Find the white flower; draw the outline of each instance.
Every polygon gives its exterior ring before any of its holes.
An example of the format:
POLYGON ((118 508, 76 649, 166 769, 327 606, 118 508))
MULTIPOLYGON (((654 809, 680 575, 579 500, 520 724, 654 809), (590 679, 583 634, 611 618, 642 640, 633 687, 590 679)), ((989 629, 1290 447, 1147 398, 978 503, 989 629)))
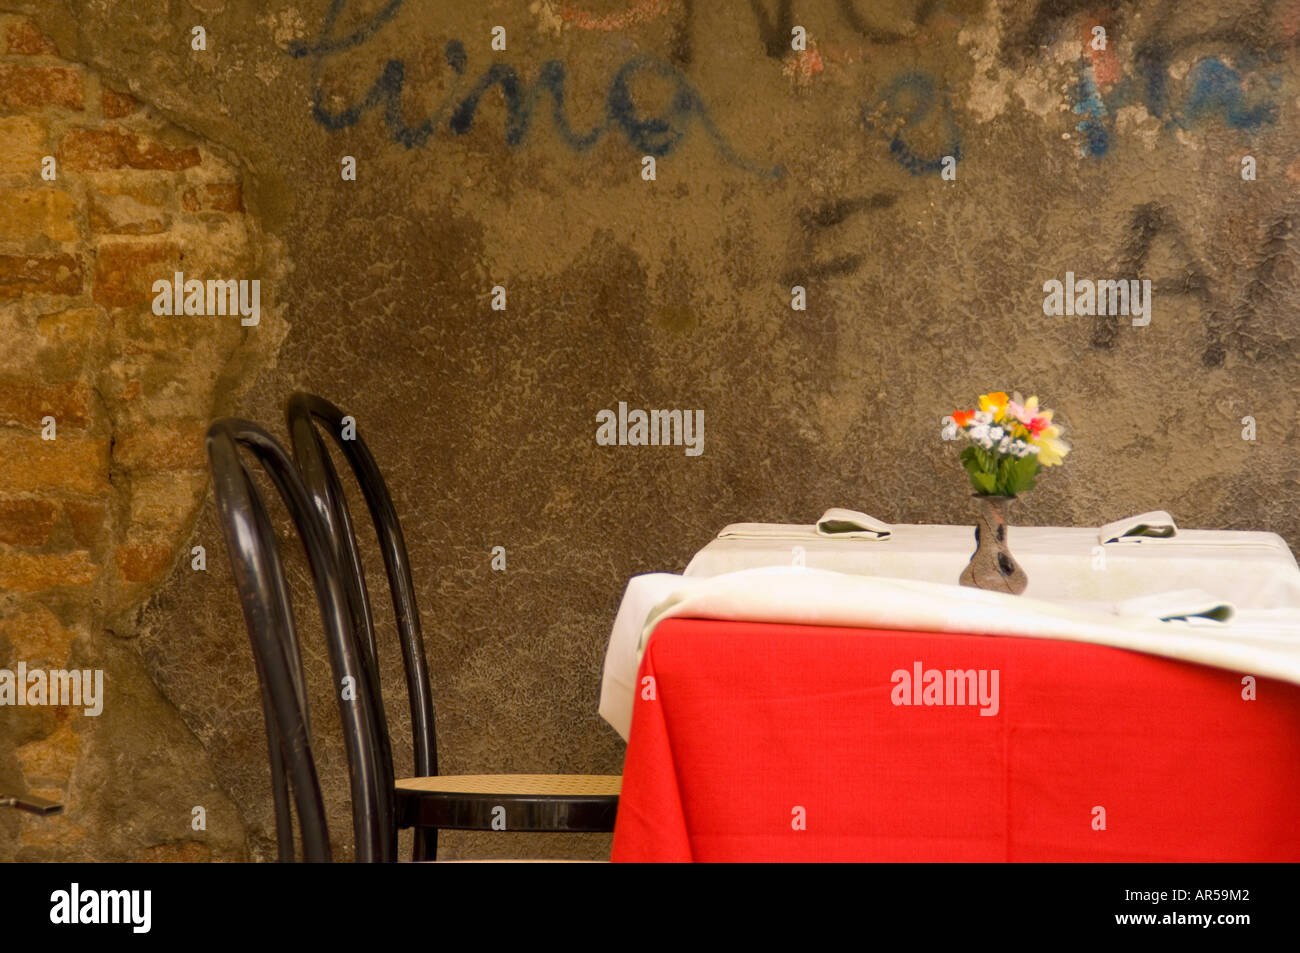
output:
MULTIPOLYGON (((998 443, 998 452, 1004 454, 1008 452, 1011 445, 1011 438, 1003 436, 998 443)), ((995 430, 1000 430, 1000 428, 995 428, 995 430)))
POLYGON ((1003 428, 998 426, 990 428, 989 435, 995 441, 1001 440, 1004 436, 1005 432, 1003 428))
POLYGON ((978 424, 990 425, 993 421, 993 416, 992 412, 986 411, 974 411, 974 418, 978 424))

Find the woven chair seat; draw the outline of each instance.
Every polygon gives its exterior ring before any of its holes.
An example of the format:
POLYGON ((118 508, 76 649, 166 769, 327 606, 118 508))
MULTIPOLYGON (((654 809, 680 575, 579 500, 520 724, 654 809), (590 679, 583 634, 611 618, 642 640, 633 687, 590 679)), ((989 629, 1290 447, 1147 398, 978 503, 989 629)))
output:
POLYGON ((500 795, 601 797, 619 795, 621 787, 620 775, 489 774, 485 775, 453 775, 400 779, 395 784, 399 791, 428 793, 500 795))

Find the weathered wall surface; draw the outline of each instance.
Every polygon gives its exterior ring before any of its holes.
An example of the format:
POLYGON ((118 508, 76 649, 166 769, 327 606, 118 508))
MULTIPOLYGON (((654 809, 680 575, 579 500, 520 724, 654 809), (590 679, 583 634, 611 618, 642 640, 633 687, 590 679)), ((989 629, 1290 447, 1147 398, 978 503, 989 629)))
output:
MULTIPOLYGON (((158 318, 149 307, 151 281, 176 269, 240 273, 261 269, 259 232, 243 208, 240 170, 204 140, 177 128, 76 60, 70 60, 33 19, 7 15, 0 19, 0 354, 0 662, 5 669, 102 669, 113 700, 100 715, 84 715, 84 706, 0 707, 0 787, 36 793, 68 804, 67 814, 53 821, 7 812, 0 820, 0 856, 34 859, 83 856, 108 859, 241 857, 246 852, 239 815, 207 762, 200 742, 159 692, 140 660, 114 633, 131 634, 138 607, 173 570, 207 487, 200 437, 219 390, 231 394, 257 365, 257 350, 241 348, 241 325, 158 318), (191 838, 191 807, 204 806, 216 823, 207 835, 191 838)), ((282 336, 268 320, 263 340, 282 336)))
MULTIPOLYGON (((268 856, 271 817, 255 680, 219 535, 192 440, 211 413, 239 412, 280 429, 284 400, 296 387, 320 391, 353 413, 392 480, 417 569, 446 771, 618 771, 622 745, 595 714, 602 647, 627 575, 680 567, 726 521, 809 521, 829 505, 856 506, 891 521, 970 521, 966 484, 937 431, 940 416, 988 388, 1037 392, 1057 410, 1076 452, 1019 507, 1023 522, 1085 525, 1160 506, 1189 526, 1272 529, 1300 544, 1296 371, 1299 2, 944 0, 937 2, 602 0, 466 3, 338 0, 9 3, 26 16, 0 65, 4 205, 0 281, 6 341, 0 392, 0 553, 7 659, 79 651, 117 660, 101 725, 0 712, 0 782, 58 793, 74 807, 63 820, 0 820, 0 853, 30 857, 182 844, 195 856, 268 856), (164 248, 201 256, 198 270, 262 279, 271 315, 256 329, 212 318, 154 319, 136 296, 99 290, 133 269, 171 269, 164 248), (618 405, 704 410, 705 449, 596 446, 595 413, 618 405), (1153 280, 1152 319, 1043 315, 1044 281, 1077 276, 1153 280), (131 834, 105 828, 121 800, 96 784, 153 758, 173 761, 168 784, 132 781, 131 834), (186 822, 205 785, 233 806, 195 833, 186 822), (41 182, 38 152, 66 153, 58 183, 41 182), (40 442, 39 419, 67 416, 52 444, 40 442), (166 156, 180 167, 138 168, 132 158, 166 156), (206 573, 189 568, 193 545, 211 553, 206 573), (793 285, 807 289, 807 311, 790 309, 793 285), (507 570, 491 570, 491 547, 506 547, 507 570), (792 27, 806 29, 808 49, 791 50, 792 27), (493 286, 506 288, 506 311, 492 310, 493 286), (340 176, 343 156, 356 158, 355 182, 340 176), (32 77, 26 63, 68 74, 32 77)), ((601 853, 607 838, 532 838, 489 849, 481 839, 447 837, 448 852, 601 853)), ((340 843, 347 840, 342 752, 327 745, 325 765, 340 843)), ((395 648, 386 657, 395 731, 406 730, 395 648)), ((323 651, 310 660, 323 725, 332 725, 323 651)))

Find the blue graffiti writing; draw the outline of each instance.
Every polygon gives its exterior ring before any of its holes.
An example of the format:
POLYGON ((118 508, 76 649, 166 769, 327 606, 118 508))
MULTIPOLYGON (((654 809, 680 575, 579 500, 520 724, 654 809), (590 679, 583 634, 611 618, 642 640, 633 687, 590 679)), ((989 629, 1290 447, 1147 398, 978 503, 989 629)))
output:
POLYGON ((917 176, 936 173, 942 170, 944 157, 950 156, 959 161, 961 157, 961 139, 947 95, 940 93, 930 75, 912 70, 895 77, 876 100, 862 107, 862 119, 867 129, 877 129, 889 137, 889 150, 893 158, 912 174, 917 176), (941 111, 940 121, 946 146, 933 155, 924 155, 915 150, 903 134, 907 131, 918 128, 930 118, 937 106, 941 111), (897 125, 901 120, 901 127, 890 133, 884 131, 886 127, 897 125))
POLYGON ((372 109, 381 109, 390 139, 411 149, 425 145, 443 126, 455 135, 465 135, 471 130, 483 95, 495 86, 500 88, 506 104, 505 142, 517 147, 526 141, 539 99, 550 96, 552 125, 561 141, 573 151, 587 151, 612 129, 618 130, 636 152, 661 157, 671 154, 697 124, 725 160, 745 170, 770 177, 781 177, 782 167, 761 167, 736 153, 717 126, 696 89, 674 64, 654 56, 639 56, 624 62, 611 80, 606 96, 604 121, 588 130, 575 130, 568 120, 566 108, 566 66, 557 59, 543 63, 532 83, 526 83, 510 64, 495 62, 465 89, 468 56, 462 42, 453 39, 444 46, 444 61, 454 75, 453 86, 432 115, 413 126, 403 116, 402 101, 406 80, 405 61, 390 58, 363 98, 344 109, 332 110, 326 106, 320 80, 323 67, 329 56, 364 45, 395 17, 405 0, 392 0, 351 33, 335 37, 335 28, 350 0, 332 0, 318 40, 313 44, 297 44, 288 51, 295 57, 312 60, 312 114, 318 123, 333 131, 350 128, 372 109), (642 114, 631 91, 634 80, 642 75, 666 81, 672 92, 661 114, 642 114))
POLYGON ((1182 111, 1186 123, 1201 123, 1218 118, 1233 128, 1250 131, 1258 130, 1261 125, 1274 123, 1279 110, 1275 103, 1264 101, 1247 104, 1242 76, 1216 57, 1201 59, 1192 68, 1188 76, 1189 90, 1182 111))
POLYGON ((1077 126, 1084 137, 1084 153, 1099 158, 1107 153, 1110 141, 1104 117, 1127 105, 1140 105, 1169 129, 1203 128, 1215 122, 1249 134, 1277 121, 1279 106, 1269 98, 1270 91, 1277 88, 1281 78, 1276 72, 1263 72, 1264 59, 1248 45, 1246 38, 1229 36, 1221 39, 1200 34, 1175 41, 1153 40, 1140 44, 1133 57, 1134 74, 1123 78, 1103 96, 1096 83, 1093 69, 1086 59, 1081 63, 1081 77, 1076 89, 1074 112, 1084 117, 1077 126), (1233 48, 1233 67, 1217 55, 1206 55, 1195 60, 1182 78, 1174 81, 1169 65, 1180 52, 1208 42, 1219 42, 1233 48))
POLYGON ((1085 117, 1075 126, 1083 136, 1085 152, 1089 155, 1095 157, 1105 156, 1109 148, 1109 134, 1104 121, 1108 111, 1097 86, 1093 67, 1085 59, 1081 67, 1079 83, 1077 89, 1077 101, 1073 109, 1075 113, 1085 117))
MULTIPOLYGON (((1265 90, 1253 94, 1247 93, 1250 84, 1242 72, 1229 66, 1216 55, 1197 59, 1184 77, 1177 98, 1171 96, 1167 70, 1168 50, 1157 54, 1149 47, 1134 58, 1140 78, 1125 77, 1103 97, 1097 85, 1093 68, 1086 59, 1081 62, 1079 82, 1076 87, 1073 111, 1082 117, 1077 127, 1083 137, 1084 154, 1102 158, 1111 147, 1107 116, 1126 105, 1141 105, 1168 128, 1179 129, 1202 128, 1217 121, 1232 129, 1252 133, 1278 120, 1278 105, 1267 98, 1267 87, 1275 85, 1276 76, 1263 75, 1265 90)), ((1246 64, 1253 64, 1249 57, 1242 57, 1246 64)), ((1253 65, 1243 65, 1241 69, 1251 69, 1253 65)))

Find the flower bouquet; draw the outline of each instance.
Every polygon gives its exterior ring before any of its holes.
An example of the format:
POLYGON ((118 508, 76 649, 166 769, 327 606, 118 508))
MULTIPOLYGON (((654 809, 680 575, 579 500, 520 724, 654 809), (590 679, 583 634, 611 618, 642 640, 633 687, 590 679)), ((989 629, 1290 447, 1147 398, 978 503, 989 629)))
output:
POLYGON ((1019 594, 1027 587, 1027 576, 1011 556, 1006 542, 1005 507, 1022 492, 1032 489, 1042 468, 1061 464, 1070 447, 1060 438, 1061 428, 1053 423, 1053 411, 1039 408, 1037 396, 1024 400, 1018 392, 1010 399, 1004 391, 980 395, 978 409, 958 411, 943 419, 941 434, 945 440, 966 439, 960 457, 980 505, 980 520, 975 530, 977 548, 961 577, 961 584, 1019 594))
POLYGON ((1034 395, 1026 401, 1017 392, 1011 400, 1004 391, 979 396, 979 410, 957 411, 943 420, 942 436, 946 441, 965 437, 969 442, 962 451, 960 458, 977 493, 982 495, 1012 497, 1032 488, 1041 468, 1060 464, 1070 448, 1060 437, 1061 429, 1052 422, 1053 411, 1039 408, 1038 398, 1034 395))

